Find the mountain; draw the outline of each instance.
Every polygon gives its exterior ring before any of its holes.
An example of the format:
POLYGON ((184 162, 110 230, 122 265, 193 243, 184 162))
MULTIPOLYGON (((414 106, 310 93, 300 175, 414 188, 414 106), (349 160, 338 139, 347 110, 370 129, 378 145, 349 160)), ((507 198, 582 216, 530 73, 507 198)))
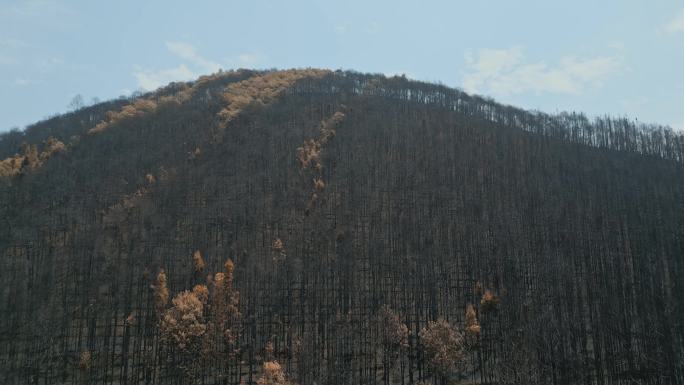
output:
POLYGON ((6 384, 415 384, 419 383, 560 384, 684 384, 684 136, 665 127, 606 117, 590 119, 579 113, 547 114, 515 108, 444 86, 357 72, 300 69, 220 72, 188 83, 175 83, 139 97, 94 105, 0 136, 0 270, 0 380, 6 384))

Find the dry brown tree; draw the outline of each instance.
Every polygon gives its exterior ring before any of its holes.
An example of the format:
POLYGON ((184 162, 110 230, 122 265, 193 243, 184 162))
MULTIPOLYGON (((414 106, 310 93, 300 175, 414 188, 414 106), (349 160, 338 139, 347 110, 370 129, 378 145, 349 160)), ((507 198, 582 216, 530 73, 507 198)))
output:
POLYGON ((196 250, 193 254, 193 263, 195 271, 196 272, 198 273, 203 271, 205 267, 205 262, 200 251, 196 250))
POLYGON ((465 320, 466 326, 465 328, 467 333, 472 336, 476 336, 480 334, 481 329, 474 306, 472 304, 468 304, 466 308, 465 316, 465 320))
MULTIPOLYGON (((211 288, 201 284, 195 285, 191 291, 186 290, 175 295, 171 301, 171 307, 167 307, 169 296, 166 275, 162 269, 158 275, 156 284, 152 286, 154 292, 155 304, 159 318, 158 327, 161 345, 167 358, 171 360, 171 366, 180 370, 182 374, 190 380, 196 381, 206 368, 207 363, 225 362, 227 358, 236 352, 236 345, 239 335, 240 313, 239 308, 239 292, 233 288, 233 277, 234 265, 230 259, 225 263, 223 272, 216 273, 211 281, 211 288)), ((196 252, 192 257, 196 272, 198 262, 204 263, 200 253, 196 252)))
POLYGON ((26 172, 35 170, 42 166, 44 162, 57 153, 66 151, 66 145, 53 137, 48 137, 43 144, 42 151, 39 152, 36 144, 22 143, 22 153, 12 156, 0 161, 0 177, 12 177, 26 172))
POLYGON ((158 317, 162 317, 164 310, 168 303, 170 294, 167 285, 167 278, 164 270, 162 268, 157 276, 156 284, 152 286, 154 293, 154 298, 156 313, 158 317))
POLYGON ((92 365, 92 356, 90 352, 86 350, 81 353, 79 357, 79 361, 78 365, 80 369, 84 371, 90 369, 92 365))
POLYGON ((204 304, 200 298, 193 292, 186 290, 176 295, 172 301, 173 306, 165 311, 164 316, 161 321, 160 327, 163 337, 174 344, 179 350, 193 353, 198 351, 202 338, 206 332, 206 323, 204 317, 204 304))
POLYGON ((382 351, 383 371, 383 379, 385 384, 389 384, 389 379, 390 372, 402 350, 408 348, 408 337, 409 333, 408 328, 405 323, 401 321, 400 317, 387 305, 383 305, 376 315, 376 324, 378 328, 378 334, 377 347, 382 351))
POLYGON ((224 353, 233 354, 236 350, 236 346, 239 330, 241 314, 239 310, 239 292, 233 288, 233 281, 234 263, 229 258, 224 265, 224 272, 216 273, 213 280, 213 287, 211 331, 215 337, 221 338, 225 345, 224 353))
POLYGON ((283 241, 279 238, 277 238, 273 241, 272 248, 272 249, 274 253, 273 258, 273 262, 278 263, 284 261, 287 257, 287 256, 283 241))
POLYGON ((480 302, 480 308, 481 312, 486 313, 497 309, 501 301, 499 297, 490 290, 485 290, 485 291, 480 302))
POLYGON ((442 318, 436 321, 430 321, 419 333, 425 359, 432 370, 436 374, 440 377, 442 383, 446 383, 447 379, 463 365, 465 357, 465 341, 459 329, 442 318))
POLYGON ((263 363, 263 371, 261 375, 257 380, 257 385, 296 385, 288 379, 286 374, 280 364, 276 361, 268 361, 263 363))

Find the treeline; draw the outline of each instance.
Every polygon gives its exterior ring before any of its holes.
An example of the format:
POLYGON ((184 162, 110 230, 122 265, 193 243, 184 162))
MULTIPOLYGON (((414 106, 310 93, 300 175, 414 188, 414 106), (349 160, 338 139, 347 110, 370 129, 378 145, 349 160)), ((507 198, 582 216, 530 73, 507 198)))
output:
POLYGON ((684 161, 684 136, 665 126, 641 123, 625 118, 597 117, 590 119, 581 113, 571 112, 564 112, 554 115, 536 111, 528 111, 500 104, 490 99, 468 94, 457 89, 414 81, 398 76, 387 79, 375 77, 370 79, 353 73, 349 74, 356 79, 354 92, 441 106, 472 117, 478 117, 505 126, 551 137, 572 143, 620 151, 627 151, 656 156, 671 160, 684 161))
MULTIPOLYGON (((684 199, 681 137, 666 129, 607 118, 591 122, 580 115, 547 116, 506 107, 441 86, 350 72, 252 72, 236 71, 181 85, 102 113, 100 120, 78 127, 78 139, 33 170, 0 181, 0 311, 0 375, 5 383, 190 384, 400 384, 469 382, 512 384, 680 384, 684 382, 684 199)), ((37 129, 62 141, 61 130, 37 129)), ((90 112, 88 108, 64 119, 80 119, 90 112)))

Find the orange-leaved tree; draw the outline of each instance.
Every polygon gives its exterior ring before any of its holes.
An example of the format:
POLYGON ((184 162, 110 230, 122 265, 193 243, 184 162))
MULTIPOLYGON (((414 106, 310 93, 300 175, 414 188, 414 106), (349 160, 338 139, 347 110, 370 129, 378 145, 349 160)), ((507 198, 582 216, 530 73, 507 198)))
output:
POLYGON ((458 370, 464 362, 465 356, 465 342, 462 334, 457 327, 442 319, 435 321, 430 321, 419 333, 424 356, 429 366, 435 374, 440 376, 442 383, 446 383, 451 374, 458 370))
POLYGON ((257 379, 257 385, 295 385, 287 377, 286 373, 281 366, 277 361, 268 361, 264 362, 261 376, 257 379))
MULTIPOLYGON (((159 272, 155 285, 153 285, 155 306, 157 312, 161 346, 172 361, 174 366, 189 378, 195 378, 202 373, 208 363, 224 362, 237 351, 237 343, 240 331, 239 293, 233 286, 234 264, 229 258, 224 265, 224 271, 216 273, 210 280, 210 286, 199 284, 194 286, 192 290, 184 290, 175 295, 168 306, 170 294, 164 269, 159 272)), ((197 271, 198 261, 204 266, 204 260, 197 251, 193 256, 194 271, 197 271)))

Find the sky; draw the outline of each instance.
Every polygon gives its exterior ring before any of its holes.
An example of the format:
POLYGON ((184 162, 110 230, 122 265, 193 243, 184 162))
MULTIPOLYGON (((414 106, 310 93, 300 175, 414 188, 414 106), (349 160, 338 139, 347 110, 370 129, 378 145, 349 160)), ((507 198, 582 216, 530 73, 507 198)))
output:
POLYGON ((106 1, 80 0, 0 0, 0 132, 32 123, 54 114, 66 112, 74 96, 82 95, 86 103, 128 95, 137 90, 152 90, 171 81, 188 80, 223 69, 313 67, 388 74, 404 74, 413 79, 440 83, 490 97, 507 104, 547 112, 580 111, 592 116, 609 115, 662 124, 684 131, 684 2, 680 0, 573 0, 491 0, 449 1, 355 0, 333 1, 311 0, 178 1, 172 0, 128 0, 106 1))

